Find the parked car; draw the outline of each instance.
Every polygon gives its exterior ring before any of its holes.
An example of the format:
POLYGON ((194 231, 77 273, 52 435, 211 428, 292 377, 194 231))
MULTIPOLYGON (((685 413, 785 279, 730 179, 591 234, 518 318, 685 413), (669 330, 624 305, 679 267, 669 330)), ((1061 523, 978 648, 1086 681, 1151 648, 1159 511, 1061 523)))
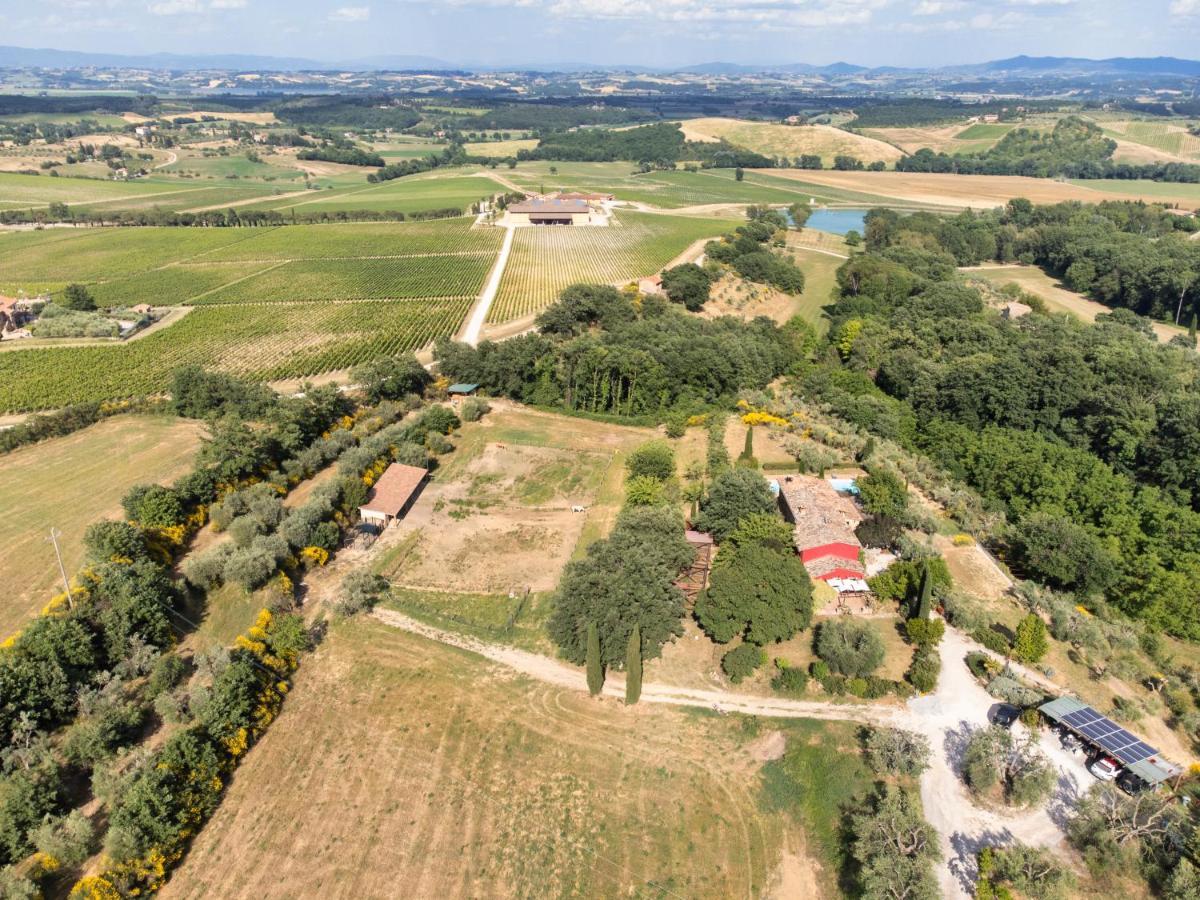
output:
POLYGON ((1021 709, 1015 705, 1003 703, 999 703, 992 706, 989 711, 988 717, 990 722, 1005 728, 1010 728, 1017 720, 1021 713, 1021 709))
POLYGON ((1101 781, 1112 781, 1117 778, 1121 771, 1121 765, 1117 761, 1106 755, 1101 754, 1094 759, 1088 767, 1089 771, 1101 781))

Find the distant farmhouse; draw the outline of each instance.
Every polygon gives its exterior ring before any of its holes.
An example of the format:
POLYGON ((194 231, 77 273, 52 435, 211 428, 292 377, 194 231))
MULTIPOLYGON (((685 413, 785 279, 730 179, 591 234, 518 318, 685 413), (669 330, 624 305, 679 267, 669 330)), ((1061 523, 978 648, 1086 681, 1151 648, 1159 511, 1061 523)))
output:
POLYGON ((614 195, 603 193, 564 192, 548 196, 537 196, 509 205, 501 224, 511 227, 553 225, 580 226, 609 224, 609 209, 606 205, 614 201, 614 195))

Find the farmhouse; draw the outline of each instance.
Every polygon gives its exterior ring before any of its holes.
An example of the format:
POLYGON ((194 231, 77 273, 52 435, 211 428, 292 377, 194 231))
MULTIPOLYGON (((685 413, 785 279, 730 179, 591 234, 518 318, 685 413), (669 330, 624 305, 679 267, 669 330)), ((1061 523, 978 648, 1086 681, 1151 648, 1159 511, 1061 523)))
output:
POLYGON ((644 294, 659 294, 664 293, 662 286, 662 276, 656 275, 646 277, 639 279, 638 284, 639 291, 644 294))
POLYGON ((385 528, 407 511, 429 473, 425 468, 393 463, 387 469, 375 484, 365 504, 358 509, 363 522, 385 528))
POLYGON ((586 201, 578 199, 531 199, 508 206, 505 223, 509 225, 587 225, 591 223, 592 209, 586 201))
POLYGON ((786 477, 780 485, 779 504, 784 517, 794 527, 793 540, 807 571, 812 579, 826 582, 837 592, 840 600, 855 599, 869 605, 871 593, 865 579, 866 571, 861 559, 863 549, 855 531, 863 516, 851 498, 836 490, 830 482, 821 478, 800 475, 786 477))
POLYGON ((476 383, 456 383, 450 385, 446 390, 452 404, 456 406, 462 401, 467 398, 477 396, 479 385, 476 383))

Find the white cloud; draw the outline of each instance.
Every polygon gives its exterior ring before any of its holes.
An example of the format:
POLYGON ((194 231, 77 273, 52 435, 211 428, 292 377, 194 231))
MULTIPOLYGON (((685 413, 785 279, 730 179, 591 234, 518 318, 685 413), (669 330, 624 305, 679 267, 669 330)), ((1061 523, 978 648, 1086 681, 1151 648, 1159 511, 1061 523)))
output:
POLYGON ((370 6, 358 6, 356 7, 340 7, 331 12, 328 17, 331 22, 360 22, 367 21, 370 17, 370 6))
POLYGON ((1170 13, 1175 16, 1189 16, 1200 15, 1200 0, 1174 0, 1170 6, 1170 13))
POLYGON ((865 24, 872 19, 874 11, 886 6, 891 0, 722 0, 569 0, 443 0, 443 5, 451 7, 534 8, 560 19, 611 20, 668 22, 693 29, 711 26, 715 23, 742 24, 760 30, 777 31, 803 27, 818 28, 865 24))
POLYGON ((247 7, 247 0, 159 0, 149 4, 147 8, 151 14, 162 16, 189 15, 195 15, 217 10, 226 10, 241 9, 247 7))
POLYGON ((920 0, 913 10, 913 15, 918 16, 931 16, 938 15, 960 9, 965 5, 961 0, 920 0))

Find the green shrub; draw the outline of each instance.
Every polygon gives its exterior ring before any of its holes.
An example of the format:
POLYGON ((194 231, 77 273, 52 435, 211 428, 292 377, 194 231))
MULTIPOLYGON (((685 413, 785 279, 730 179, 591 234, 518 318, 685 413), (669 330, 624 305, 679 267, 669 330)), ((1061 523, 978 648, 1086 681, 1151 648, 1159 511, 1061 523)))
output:
POLYGON ((1007 638, 1002 634, 992 628, 981 628, 975 630, 971 635, 973 639, 988 649, 1008 657, 1012 653, 1012 648, 1007 638))
POLYGON ((808 681, 808 675, 801 667, 782 667, 771 681, 772 688, 779 693, 794 696, 799 696, 806 693, 808 681))
POLYGON ((864 677, 872 672, 884 661, 885 649, 882 638, 868 622, 843 617, 823 622, 818 630, 816 648, 818 656, 835 672, 843 675, 864 677))
POLYGON ((761 648, 749 643, 743 643, 726 653, 722 658, 721 665, 722 669, 732 682, 736 684, 753 674, 765 661, 767 655, 761 648))

